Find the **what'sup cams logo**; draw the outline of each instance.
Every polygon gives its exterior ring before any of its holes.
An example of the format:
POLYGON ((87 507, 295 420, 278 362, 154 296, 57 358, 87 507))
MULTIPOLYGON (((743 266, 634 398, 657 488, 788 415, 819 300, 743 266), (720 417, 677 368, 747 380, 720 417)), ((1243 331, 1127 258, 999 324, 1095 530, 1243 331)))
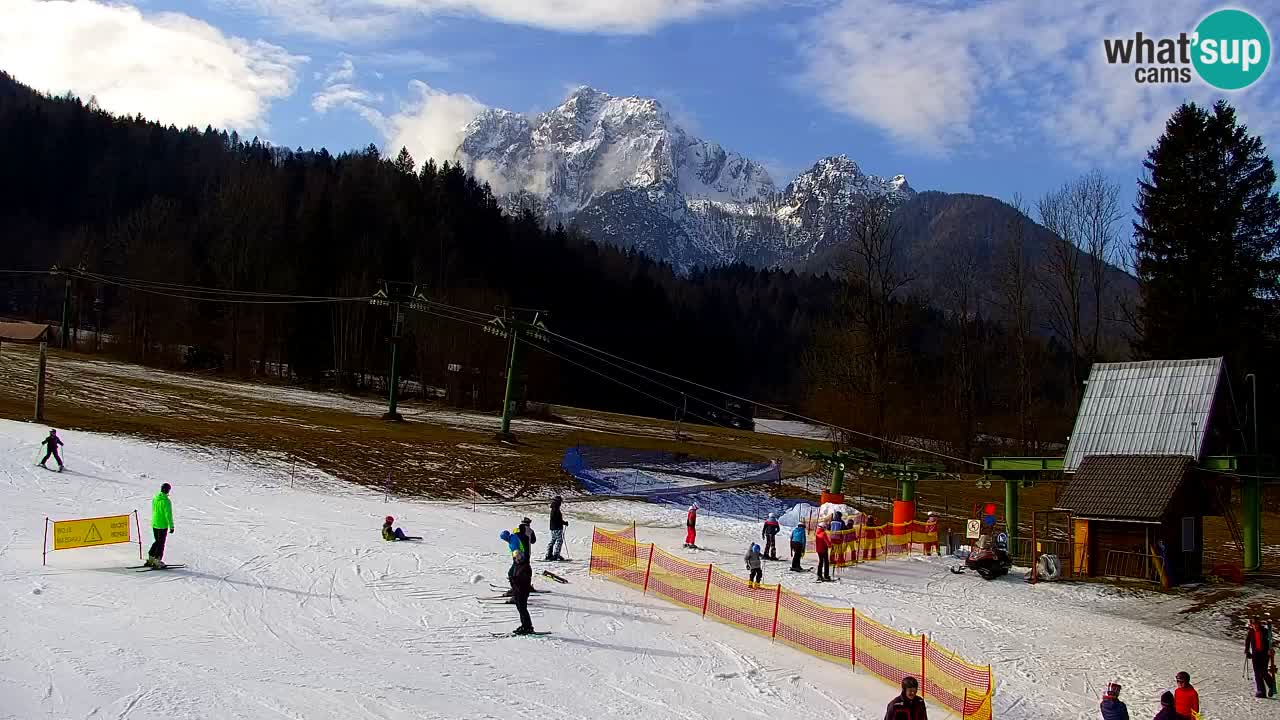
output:
POLYGON ((1107 63, 1114 65, 1136 65, 1133 78, 1137 83, 1191 83, 1194 70, 1205 83, 1222 90, 1235 90, 1247 87, 1263 76, 1271 56, 1271 43, 1266 27, 1250 13, 1235 9, 1222 9, 1209 14, 1196 27, 1193 33, 1181 33, 1175 38, 1151 38, 1138 31, 1133 38, 1110 38, 1102 40, 1107 63))

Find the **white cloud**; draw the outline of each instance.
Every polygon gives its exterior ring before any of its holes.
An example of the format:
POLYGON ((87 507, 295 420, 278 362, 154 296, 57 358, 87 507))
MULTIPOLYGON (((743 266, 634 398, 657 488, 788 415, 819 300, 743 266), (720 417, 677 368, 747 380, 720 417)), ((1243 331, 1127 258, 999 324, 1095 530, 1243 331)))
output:
POLYGON ((250 8, 289 23, 287 29, 332 38, 365 37, 398 30, 408 18, 438 16, 476 16, 508 23, 561 31, 618 34, 642 34, 668 24, 689 20, 708 14, 731 11, 752 5, 763 4, 763 0, 340 0, 221 0, 227 3, 250 8))
POLYGON ((437 162, 452 160, 463 138, 465 126, 487 107, 483 103, 466 94, 453 94, 433 88, 420 81, 410 81, 411 98, 402 105, 399 111, 381 120, 380 128, 385 138, 387 151, 392 154, 405 146, 419 163, 433 157, 437 162))
MULTIPOLYGON (((1178 0, 1134 6, 1111 3, 1045 3, 1034 0, 1001 0, 965 5, 927 0, 901 0, 879 3, 846 0, 810 21, 803 36, 806 68, 800 82, 832 109, 883 130, 903 147, 936 155, 998 143, 1025 146, 1051 144, 1080 164, 1126 162, 1141 156, 1159 135, 1169 114, 1185 99, 1209 104, 1220 95, 1197 80, 1191 84, 1144 85, 1134 82, 1132 67, 1107 65, 1102 50, 1102 38, 1130 36, 1139 29, 1149 36, 1164 37, 1190 30, 1216 3, 1198 0, 1178 0)), ((1231 97, 1243 116, 1270 123, 1265 109, 1274 105, 1274 96, 1266 97, 1265 82, 1231 97)))
POLYGON ((338 83, 324 87, 312 96, 312 108, 318 113, 323 114, 334 108, 341 107, 352 108, 361 111, 368 110, 373 104, 381 101, 381 96, 349 83, 338 83))
POLYGON ((133 7, 82 0, 78 2, 23 0, 3 0, 0 25, 0 66, 20 81, 39 90, 59 94, 69 91, 85 99, 95 95, 101 108, 120 114, 142 114, 148 118, 178 125, 229 127, 244 130, 263 130, 270 101, 292 94, 297 67, 307 60, 272 44, 227 36, 207 24, 178 13, 145 14, 133 7))

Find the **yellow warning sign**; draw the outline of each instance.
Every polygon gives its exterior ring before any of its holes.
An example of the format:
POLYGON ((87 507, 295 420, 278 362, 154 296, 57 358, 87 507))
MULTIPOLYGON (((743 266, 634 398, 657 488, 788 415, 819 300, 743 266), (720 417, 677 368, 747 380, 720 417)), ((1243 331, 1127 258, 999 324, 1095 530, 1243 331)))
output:
POLYGON ((53 548, 57 550, 130 542, 130 515, 116 516, 74 520, 54 521, 53 548))

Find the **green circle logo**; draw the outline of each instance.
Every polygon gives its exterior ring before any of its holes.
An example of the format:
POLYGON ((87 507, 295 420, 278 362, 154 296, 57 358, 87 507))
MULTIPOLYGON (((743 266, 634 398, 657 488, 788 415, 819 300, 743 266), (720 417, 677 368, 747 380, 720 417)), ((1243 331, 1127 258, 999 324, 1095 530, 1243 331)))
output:
POLYGON ((1263 24, 1251 14, 1241 10, 1225 9, 1213 12, 1202 20, 1197 27, 1193 63, 1202 79, 1207 83, 1222 90, 1234 90, 1247 87, 1261 77, 1270 61, 1271 49, 1269 36, 1263 24))

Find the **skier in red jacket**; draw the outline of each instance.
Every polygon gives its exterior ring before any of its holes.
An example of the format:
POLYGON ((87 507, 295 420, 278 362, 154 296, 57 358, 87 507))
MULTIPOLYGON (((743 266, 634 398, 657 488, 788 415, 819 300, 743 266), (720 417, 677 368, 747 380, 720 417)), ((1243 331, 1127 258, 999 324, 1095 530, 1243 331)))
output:
POLYGON ((815 545, 818 556, 817 577, 817 581, 831 581, 830 571, 829 556, 830 543, 828 537, 825 523, 820 523, 815 534, 815 545))
POLYGON ((689 507, 686 520, 687 533, 684 548, 696 548, 696 532, 697 512, 699 507, 696 502, 689 507))

